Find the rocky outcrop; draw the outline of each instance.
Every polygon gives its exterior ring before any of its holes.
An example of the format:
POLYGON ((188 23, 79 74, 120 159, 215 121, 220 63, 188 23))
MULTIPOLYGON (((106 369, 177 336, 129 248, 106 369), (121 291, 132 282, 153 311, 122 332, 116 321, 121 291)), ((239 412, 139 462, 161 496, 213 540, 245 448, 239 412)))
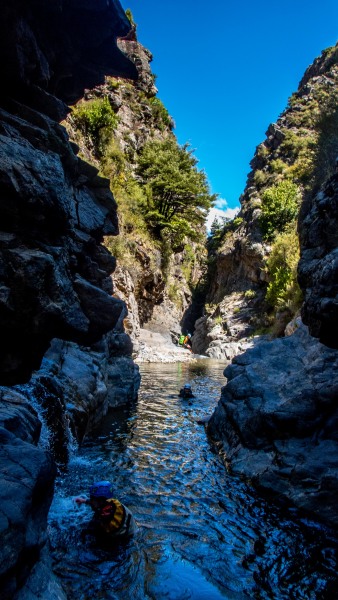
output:
MULTIPOLYGON (((0 436, 1 440, 0 457, 1 480, 0 485, 0 530, 1 548, 0 577, 2 597, 6 599, 14 598, 17 591, 23 584, 37 561, 47 541, 47 516, 53 493, 55 473, 55 464, 49 452, 37 447, 41 428, 41 423, 32 407, 19 392, 0 387, 1 406, 0 411, 0 436)), ((54 578, 49 571, 45 581, 52 585, 54 578)))
POLYGON ((114 37, 128 33, 130 26, 118 2, 38 2, 25 3, 18 0, 5 3, 4 16, 1 22, 1 64, 2 96, 0 106, 1 129, 0 184, 2 198, 1 225, 0 324, 3 333, 0 352, 1 382, 5 384, 27 379, 33 368, 37 368, 50 340, 56 336, 86 344, 96 341, 117 322, 123 305, 111 297, 110 273, 114 270, 115 261, 100 243, 104 235, 117 233, 116 207, 107 181, 97 176, 98 171, 77 157, 65 131, 58 123, 69 111, 63 101, 73 100, 82 95, 83 86, 101 82, 103 71, 137 77, 135 67, 118 49, 114 37))
POLYGON ((309 326, 310 333, 331 348, 338 348, 338 175, 334 175, 329 181, 326 186, 303 207, 300 220, 300 237, 301 255, 298 270, 300 284, 304 290, 304 304, 302 310, 303 321, 309 326))
MULTIPOLYGON (((312 333, 327 343, 328 347, 309 335, 304 325, 296 327, 296 332, 289 337, 267 342, 253 340, 254 347, 236 357, 224 373, 227 379, 219 404, 209 424, 209 433, 216 442, 227 466, 232 473, 243 476, 253 482, 262 491, 271 493, 277 498, 282 498, 338 528, 337 496, 338 492, 337 398, 338 388, 338 357, 335 332, 336 324, 334 308, 336 296, 335 258, 336 254, 335 235, 325 217, 325 225, 310 211, 302 226, 308 225, 300 234, 304 244, 301 262, 299 267, 300 283, 304 286, 305 298, 303 312, 312 333)), ((316 196, 317 202, 326 197, 326 190, 331 190, 335 180, 331 180, 323 192, 316 196)), ((312 211, 318 210, 314 200, 312 211)))
POLYGON ((223 359, 230 360, 239 353, 252 346, 254 329, 254 323, 257 322, 255 306, 261 301, 259 294, 254 293, 252 298, 250 293, 246 292, 241 293, 235 292, 227 295, 226 299, 218 304, 205 307, 205 312, 208 307, 208 313, 198 319, 195 323, 195 329, 192 341, 192 347, 194 352, 219 360, 223 359))
POLYGON ((1 35, 1 72, 2 90, 8 90, 22 102, 23 93, 42 112, 49 110, 53 112, 51 116, 57 120, 56 111, 67 112, 66 106, 58 99, 71 104, 83 96, 84 89, 103 83, 105 75, 120 75, 134 79, 136 75, 134 66, 119 50, 116 43, 116 38, 127 34, 131 27, 118 0, 27 0, 4 0, 2 4, 1 35))
MULTIPOLYGON (((161 253, 160 244, 149 233, 144 235, 134 227, 132 219, 125 223, 125 216, 121 208, 120 215, 121 229, 125 244, 119 255, 118 267, 114 272, 114 296, 122 299, 128 307, 128 314, 123 322, 134 343, 134 354, 138 352, 138 340, 141 328, 146 327, 156 332, 170 332, 177 338, 181 330, 180 322, 191 301, 191 291, 183 274, 185 257, 184 245, 169 256, 164 257, 161 253)), ((146 143, 153 139, 162 140, 172 135, 173 122, 160 100, 156 97, 157 91, 150 65, 152 58, 152 54, 137 41, 135 31, 118 41, 118 45, 135 65, 138 75, 136 82, 121 77, 115 78, 107 77, 105 83, 90 90, 86 90, 85 100, 90 101, 99 98, 107 98, 117 117, 117 122, 110 143, 120 162, 120 178, 133 178, 138 164, 138 155, 146 143)), ((72 139, 80 145, 82 155, 87 156, 92 163, 99 165, 99 159, 93 146, 76 124, 76 120, 71 114, 66 121, 66 126, 72 139)), ((113 166, 112 183, 116 185, 116 173, 113 166)))
POLYGON ((131 27, 118 0, 3 0, 0 27, 0 187, 1 195, 0 268, 0 383, 12 388, 1 387, 0 428, 1 443, 0 528, 1 554, 0 580, 3 598, 64 598, 63 593, 54 579, 48 562, 46 524, 56 471, 55 458, 61 465, 67 458, 67 435, 82 437, 110 407, 136 397, 139 378, 137 369, 131 361, 131 343, 123 328, 126 305, 113 295, 112 275, 116 261, 102 243, 104 236, 118 234, 116 205, 107 180, 98 176, 98 170, 78 157, 78 146, 70 142, 65 129, 59 123, 69 112, 67 104, 83 96, 84 89, 103 83, 105 75, 122 75, 131 79, 138 77, 135 65, 117 48, 116 37, 126 35, 131 27), (41 422, 36 410, 44 412, 49 430, 48 437, 41 437, 41 422), (48 354, 43 357, 54 338, 48 354))
POLYGON ((220 402, 209 423, 209 433, 219 444, 219 448, 230 471, 251 480, 259 488, 285 498, 300 508, 312 513, 329 524, 338 527, 337 495, 338 491, 338 447, 337 430, 338 414, 336 402, 338 390, 338 352, 322 345, 309 335, 306 326, 301 326, 292 336, 269 342, 264 342, 236 357, 225 370, 227 385, 223 388, 220 402))
MULTIPOLYGON (((299 85, 297 92, 290 97, 288 105, 276 122, 268 127, 265 140, 258 146, 250 164, 251 168, 245 189, 240 199, 241 209, 234 221, 225 226, 215 249, 210 252, 210 285, 206 300, 209 305, 219 305, 222 313, 227 314, 231 308, 233 293, 243 293, 242 309, 246 319, 246 305, 244 293, 255 294, 256 302, 250 304, 252 315, 246 323, 247 331, 265 329, 274 320, 276 330, 281 335, 284 327, 280 325, 280 315, 274 315, 264 299, 270 278, 266 261, 271 252, 271 244, 263 239, 260 222, 264 192, 284 181, 292 181, 299 191, 301 202, 301 213, 308 214, 312 198, 335 172, 335 163, 338 150, 337 133, 338 45, 324 51, 307 70, 299 85)), ((286 320, 294 315, 290 310, 285 310, 286 320)), ((304 312, 304 319, 312 326, 304 312)), ((243 334, 242 326, 239 336, 243 334)))

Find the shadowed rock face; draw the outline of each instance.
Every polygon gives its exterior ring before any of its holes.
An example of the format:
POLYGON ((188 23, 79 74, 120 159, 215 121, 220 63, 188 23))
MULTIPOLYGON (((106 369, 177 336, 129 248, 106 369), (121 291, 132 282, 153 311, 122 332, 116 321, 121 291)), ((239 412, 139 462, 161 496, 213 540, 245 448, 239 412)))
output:
POLYGON ((303 324, 293 335, 270 342, 264 342, 236 357, 224 372, 229 382, 222 390, 221 398, 208 426, 210 435, 218 441, 227 465, 232 472, 250 479, 260 488, 286 498, 299 507, 313 513, 333 526, 338 527, 337 495, 338 491, 338 438, 337 434, 338 352, 324 346, 308 334, 307 328, 303 324))
POLYGON ((38 92, 34 86, 44 89, 48 93, 69 103, 74 102, 83 96, 84 88, 89 88, 104 82, 104 74, 136 78, 135 66, 124 56, 115 43, 116 37, 126 35, 130 29, 130 25, 118 0, 3 0, 0 30, 1 80, 5 88, 10 85, 13 93, 22 94, 22 87, 32 88, 29 93, 38 100, 38 92))
POLYGON ((300 235, 301 257, 298 272, 299 283, 303 289, 305 298, 302 314, 303 321, 309 326, 310 333, 317 338, 324 344, 332 348, 338 348, 338 174, 331 178, 323 189, 309 203, 304 206, 300 220, 300 235))
POLYGON ((0 35, 0 325, 0 585, 2 598, 66 598, 51 572, 47 548, 47 515, 52 498, 56 468, 51 454, 39 445, 41 422, 32 405, 34 397, 45 410, 51 432, 50 447, 58 461, 65 461, 66 420, 64 409, 74 407, 73 421, 79 437, 112 405, 120 401, 121 371, 125 374, 123 392, 135 396, 137 392, 137 370, 124 355, 132 353, 122 327, 126 304, 112 296, 111 274, 115 268, 115 260, 101 244, 103 235, 118 233, 116 206, 107 180, 100 178, 97 170, 76 156, 78 151, 59 122, 69 112, 66 103, 81 97, 84 88, 102 83, 104 73, 136 77, 136 68, 117 48, 115 38, 129 32, 130 26, 118 0, 3 0, 1 4, 0 35), (3 387, 28 380, 33 369, 37 369, 45 352, 53 338, 59 338, 53 345, 40 373, 27 386, 3 387), (87 354, 74 343, 87 345, 97 343, 99 350, 87 354), (112 366, 108 364, 111 357, 117 358, 112 366))
POLYGON ((34 0, 28 1, 4 0, 0 27, 0 75, 2 86, 0 101, 0 332, 0 384, 8 385, 28 379, 33 369, 38 367, 51 339, 55 337, 90 345, 113 328, 123 311, 123 303, 111 296, 112 288, 110 276, 115 267, 115 259, 101 246, 102 236, 117 234, 118 228, 115 202, 106 179, 98 177, 97 170, 76 156, 77 149, 69 140, 64 128, 57 123, 67 114, 68 109, 65 103, 77 100, 85 87, 101 83, 104 73, 136 77, 136 67, 116 48, 116 37, 127 33, 131 27, 118 1, 110 0, 34 0))

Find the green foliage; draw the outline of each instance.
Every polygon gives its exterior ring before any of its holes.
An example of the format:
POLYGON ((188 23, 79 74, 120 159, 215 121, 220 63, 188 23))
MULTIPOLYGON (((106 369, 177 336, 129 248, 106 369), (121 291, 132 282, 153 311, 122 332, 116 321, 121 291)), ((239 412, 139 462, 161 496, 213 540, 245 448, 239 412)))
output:
POLYGON ((262 198, 262 213, 260 219, 260 223, 264 239, 271 240, 275 236, 276 232, 283 232, 288 224, 297 218, 300 199, 300 190, 296 184, 288 180, 284 180, 278 184, 266 189, 263 193, 262 198))
POLYGON ((182 242, 185 235, 192 236, 197 235, 198 229, 204 222, 207 210, 211 207, 216 197, 210 194, 209 187, 205 173, 196 169, 197 161, 187 143, 180 147, 174 137, 169 137, 162 141, 150 141, 144 147, 140 155, 137 173, 140 177, 147 197, 147 207, 145 216, 156 236, 161 237, 161 233, 165 228, 175 236, 175 244, 182 242))
POLYGON ((105 97, 79 103, 73 108, 72 117, 75 124, 82 132, 86 136, 90 138, 95 147, 98 155, 102 154, 103 148, 106 144, 112 132, 116 127, 118 122, 118 118, 115 114, 111 106, 107 97, 105 97))
POLYGON ((288 309, 294 315, 301 305, 302 297, 301 292, 297 280, 297 267, 299 260, 299 242, 295 226, 292 224, 287 227, 285 231, 277 236, 273 245, 271 253, 267 262, 267 270, 269 274, 270 282, 267 289, 266 300, 271 307, 280 310, 288 309))
POLYGON ((243 218, 241 217, 235 217, 231 222, 230 220, 229 226, 231 223, 231 227, 233 231, 234 230, 238 229, 243 222, 243 218))
POLYGON ((283 142, 281 143, 280 148, 285 153, 292 159, 296 159, 301 151, 307 148, 309 141, 306 136, 302 135, 298 132, 291 130, 285 130, 283 142))
POLYGON ((274 173, 283 174, 288 167, 288 166, 282 159, 278 158, 279 159, 272 160, 270 163, 270 167, 272 172, 274 173))
POLYGON ((210 235, 207 241, 207 245, 208 251, 210 255, 218 249, 221 245, 226 237, 230 234, 238 229, 243 222, 243 217, 235 217, 234 219, 230 219, 226 217, 224 217, 221 224, 216 218, 211 226, 210 235))
POLYGON ((170 282, 167 288, 168 297, 180 310, 182 307, 182 298, 180 294, 180 290, 177 284, 178 283, 170 282))
POLYGON ((258 189, 262 187, 267 183, 269 176, 265 171, 258 169, 257 169, 254 174, 254 182, 258 189))
POLYGON ((152 97, 149 101, 152 109, 153 116, 159 129, 163 131, 167 128, 172 130, 174 125, 173 121, 168 111, 160 99, 156 97, 152 97))
POLYGON ((256 155, 260 158, 266 159, 269 155, 269 150, 265 144, 263 143, 257 147, 256 155))
POLYGON ((245 290, 244 297, 249 300, 255 298, 256 296, 256 292, 257 291, 250 289, 246 291, 245 290))
POLYGON ((131 25, 135 27, 136 29, 136 23, 135 23, 131 9, 127 8, 129 9, 126 9, 125 13, 131 25))
POLYGON ((107 144, 103 155, 101 158, 101 169, 103 175, 111 180, 112 187, 115 188, 119 185, 124 185, 126 181, 126 174, 127 164, 125 155, 122 150, 117 139, 113 135, 107 144))
POLYGON ((196 249, 193 248, 193 246, 189 244, 185 244, 184 251, 184 257, 183 262, 181 268, 186 281, 193 284, 192 279, 193 272, 197 257, 196 256, 196 249))

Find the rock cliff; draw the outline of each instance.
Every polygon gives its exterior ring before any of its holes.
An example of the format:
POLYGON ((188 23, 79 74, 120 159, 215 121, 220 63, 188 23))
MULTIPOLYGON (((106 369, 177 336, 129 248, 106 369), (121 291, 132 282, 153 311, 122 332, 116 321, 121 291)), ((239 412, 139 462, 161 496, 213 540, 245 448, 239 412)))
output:
POLYGON ((139 375, 131 360, 131 343, 123 328, 123 320, 126 315, 125 303, 113 296, 112 273, 117 262, 103 244, 104 236, 118 234, 117 206, 106 179, 98 175, 98 169, 78 156, 78 146, 70 142, 66 130, 60 124, 69 111, 68 105, 83 96, 84 90, 104 82, 104 75, 123 75, 131 80, 137 77, 136 67, 118 48, 115 38, 129 34, 130 25, 118 0, 5 0, 1 7, 0 34, 0 73, 1 83, 0 112, 0 187, 1 193, 0 272, 0 323, 1 331, 0 364, 0 433, 1 439, 0 462, 1 558, 0 579, 3 598, 63 598, 63 593, 51 575, 46 548, 46 521, 56 472, 55 459, 62 464, 67 458, 67 434, 77 435, 79 440, 109 407, 136 397, 139 375), (42 406, 50 425, 48 449, 42 445, 40 410, 42 406))
MULTIPOLYGON (((296 178, 302 189, 302 200, 298 224, 300 247, 300 259, 298 267, 298 280, 303 292, 302 319, 309 329, 298 318, 292 335, 264 343, 257 338, 253 338, 253 348, 237 356, 225 371, 227 383, 222 392, 219 404, 209 423, 209 433, 218 444, 227 466, 233 472, 249 479, 262 490, 284 499, 333 526, 338 527, 337 497, 338 493, 337 399, 338 388, 337 298, 337 189, 336 158, 338 153, 337 130, 338 106, 337 102, 338 50, 336 46, 323 53, 307 71, 288 108, 275 125, 269 128, 264 152, 260 146, 252 163, 255 169, 249 176, 248 186, 242 200, 243 227, 249 229, 251 240, 260 238, 261 191, 271 177, 275 181, 287 174, 296 178)), ((231 277, 225 271, 223 279, 231 277)), ((250 276, 251 285, 256 279, 250 276)))
POLYGON ((135 81, 122 77, 107 77, 104 84, 85 91, 84 100, 76 106, 65 122, 66 127, 72 140, 78 144, 81 154, 109 178, 117 201, 121 236, 116 240, 108 234, 104 237, 106 245, 118 258, 118 266, 114 273, 114 296, 125 301, 128 308, 128 314, 125 319, 125 326, 133 341, 135 355, 146 340, 147 334, 144 329, 170 336, 176 340, 183 329, 191 325, 184 322, 192 299, 192 292, 201 276, 206 254, 203 242, 206 238, 206 232, 201 230, 198 243, 187 236, 173 249, 164 239, 156 238, 139 208, 147 200, 140 197, 138 166, 140 154, 147 143, 155 140, 161 142, 169 138, 175 140, 173 120, 157 95, 154 76, 151 69, 152 54, 138 42, 135 29, 130 34, 118 40, 118 46, 135 65, 138 75, 135 81), (79 111, 88 111, 94 102, 108 102, 116 117, 113 131, 107 132, 106 139, 102 133, 99 142, 90 135, 77 116, 79 111))
POLYGON ((332 348, 338 348, 338 247, 337 218, 338 212, 338 175, 334 175, 327 183, 303 208, 299 224, 301 255, 298 270, 300 284, 304 291, 304 304, 302 310, 303 321, 309 326, 310 333, 317 338, 324 344, 332 348))
MULTIPOLYGON (((273 193, 282 195, 283 189, 297 194, 297 203, 300 207, 300 238, 308 236, 309 206, 320 189, 335 172, 338 149, 337 122, 338 46, 324 50, 307 70, 299 85, 298 91, 290 97, 288 105, 277 121, 269 126, 265 139, 257 148, 251 163, 252 169, 248 176, 247 185, 240 199, 241 208, 237 217, 219 232, 214 245, 210 247, 210 281, 209 292, 206 299, 207 307, 205 318, 198 324, 199 342, 210 356, 226 355, 228 342, 232 343, 273 326, 273 332, 282 335, 286 324, 300 307, 300 293, 296 288, 296 268, 294 268, 294 280, 287 283, 295 288, 288 294, 286 285, 282 297, 265 300, 269 284, 274 284, 274 278, 269 261, 274 255, 276 244, 283 243, 271 235, 271 224, 283 232, 282 222, 286 214, 271 214, 275 207, 266 209, 267 198, 273 193), (215 320, 222 321, 222 329, 217 337, 214 332, 215 320), (267 227, 266 221, 262 223, 262 216, 270 220, 267 227)), ((290 265, 283 264, 284 273, 290 269, 290 265)), ((311 232, 312 244, 322 243, 314 240, 311 232)), ((285 237, 284 246, 291 245, 285 237)), ((296 245, 296 233, 292 242, 296 245)))

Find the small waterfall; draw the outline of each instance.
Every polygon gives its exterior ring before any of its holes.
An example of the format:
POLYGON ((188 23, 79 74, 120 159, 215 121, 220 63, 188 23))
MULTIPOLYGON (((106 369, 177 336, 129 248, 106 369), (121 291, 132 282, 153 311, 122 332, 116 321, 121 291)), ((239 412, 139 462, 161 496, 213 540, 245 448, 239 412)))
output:
POLYGON ((78 446, 70 427, 70 416, 67 412, 60 388, 56 381, 47 376, 39 374, 37 377, 33 377, 29 383, 18 385, 13 388, 26 398, 29 404, 34 408, 41 423, 41 432, 39 442, 39 446, 50 451, 53 455, 59 470, 63 470, 68 463, 70 457, 76 453, 78 446))
POLYGON ((35 396, 33 391, 33 387, 30 383, 13 386, 13 389, 22 395, 33 408, 34 409, 41 424, 41 430, 39 439, 38 446, 45 450, 50 450, 50 433, 47 422, 46 417, 46 410, 41 404, 35 396))

